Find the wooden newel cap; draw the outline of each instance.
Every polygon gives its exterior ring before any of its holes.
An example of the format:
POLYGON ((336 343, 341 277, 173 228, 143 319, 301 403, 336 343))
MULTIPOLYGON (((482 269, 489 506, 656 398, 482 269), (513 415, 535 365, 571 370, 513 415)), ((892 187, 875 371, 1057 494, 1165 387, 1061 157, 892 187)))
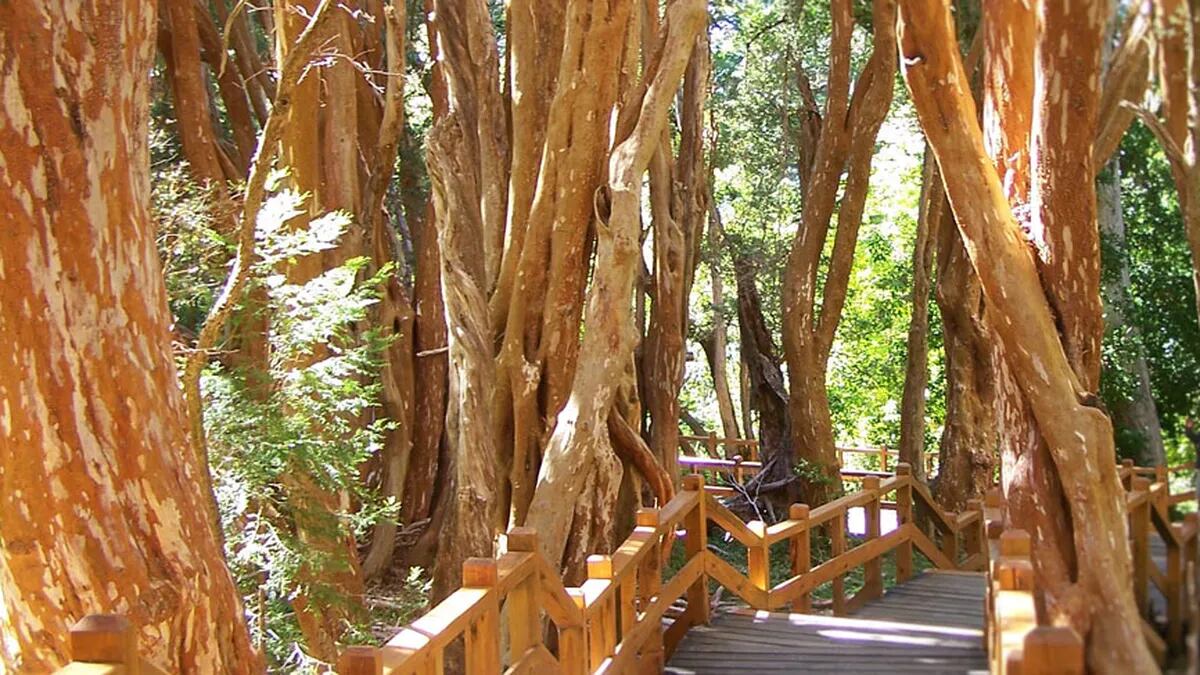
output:
POLYGON ((577 587, 570 587, 566 589, 567 594, 578 608, 582 609, 586 607, 586 595, 582 589, 577 587))
POLYGON ((1034 583, 1033 570, 1032 564, 1027 559, 1002 559, 995 565, 995 575, 1001 590, 1016 591, 1032 591, 1034 583))
POLYGON ((607 580, 613 578, 613 565, 611 557, 606 555, 592 555, 587 558, 586 562, 588 579, 600 579, 607 580))
POLYGON ((652 508, 639 508, 636 513, 636 525, 643 527, 652 527, 657 528, 660 522, 659 517, 659 510, 652 508))
POLYGON ((809 518, 810 508, 807 504, 792 504, 789 508, 789 519, 794 520, 805 520, 809 518))
POLYGON ((1024 657, 1023 650, 1016 649, 1009 652, 1005 657, 1004 672, 1008 675, 1022 675, 1024 671, 1022 669, 1024 657))
POLYGON ((490 558, 470 558, 463 562, 463 587, 470 588, 487 588, 495 586, 498 580, 497 560, 490 558))
POLYGON ((896 475, 911 475, 912 469, 911 465, 906 462, 902 462, 896 465, 895 470, 896 475))
POLYGON ((96 614, 86 616, 75 624, 70 630, 71 657, 77 661, 104 663, 135 664, 139 662, 136 634, 132 624, 122 616, 111 614, 96 614))
POLYGON ((690 474, 683 477, 682 483, 684 490, 691 491, 702 491, 704 486, 704 477, 700 474, 690 474))
POLYGON ((747 523, 747 529, 748 529, 757 536, 764 537, 766 533, 767 527, 766 522, 759 520, 754 520, 747 523))
POLYGON ((879 489, 881 481, 878 476, 865 476, 862 483, 864 490, 875 490, 879 489))
POLYGON ((1134 459, 1122 459, 1122 465, 1127 468, 1131 468, 1134 467, 1134 459))
POLYGON ((971 499, 966 502, 966 509, 969 511, 978 511, 982 509, 983 505, 982 501, 979 499, 971 499))
POLYGON ((990 508, 996 508, 1003 507, 1005 503, 1005 499, 1003 491, 1000 487, 993 487, 986 492, 985 497, 985 505, 990 508))
POLYGON ((381 675, 383 671, 381 653, 378 648, 367 646, 351 646, 346 649, 338 659, 336 671, 338 675, 381 675))
POLYGON ((986 535, 988 539, 999 539, 1005 530, 1004 524, 1002 520, 988 520, 986 524, 986 535))
POLYGON ((1029 535, 1025 530, 1019 529, 1010 529, 1003 532, 1000 536, 1000 551, 1002 556, 1023 557, 1029 557, 1031 554, 1031 539, 1029 535))
POLYGON ((1084 644, 1080 637, 1072 628, 1064 626, 1039 626, 1030 631, 1025 637, 1023 647, 1025 666, 1022 672, 1026 675, 1083 675, 1085 671, 1084 644))
POLYGON ((1133 477, 1131 484, 1131 489, 1134 491, 1144 492, 1149 490, 1151 482, 1150 479, 1143 477, 1133 477))
POLYGON ((512 552, 536 552, 538 549, 537 533, 534 528, 522 527, 514 527, 509 530, 507 535, 508 545, 508 550, 512 552))

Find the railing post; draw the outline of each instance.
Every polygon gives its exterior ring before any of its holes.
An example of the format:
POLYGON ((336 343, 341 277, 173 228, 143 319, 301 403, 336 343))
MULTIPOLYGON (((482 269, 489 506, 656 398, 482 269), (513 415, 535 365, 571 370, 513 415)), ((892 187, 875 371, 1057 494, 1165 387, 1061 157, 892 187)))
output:
MULTIPOLYGON (((657 537, 643 558, 638 570, 637 590, 639 604, 643 611, 661 591, 662 575, 660 541, 657 537)), ((641 648, 639 661, 644 666, 643 672, 662 672, 665 662, 662 630, 654 630, 641 648)), ((658 509, 638 509, 636 516, 637 527, 654 529, 656 532, 660 522, 658 509)))
MULTIPOLYGON (((595 671, 605 659, 612 655, 616 645, 616 620, 615 605, 616 593, 609 593, 606 599, 594 604, 589 603, 587 610, 588 622, 588 640, 590 655, 590 667, 595 671)), ((587 558, 586 564, 588 582, 597 581, 613 583, 613 566, 611 557, 603 555, 592 555, 587 558)))
MULTIPOLYGON (((896 507, 898 527, 903 528, 913 523, 913 511, 911 466, 907 463, 901 462, 896 466, 896 475, 903 480, 896 490, 896 507)), ((897 548, 895 554, 897 583, 902 583, 910 579, 913 572, 913 542, 907 537, 897 548)))
MULTIPOLYGON (((542 643, 542 625, 538 597, 539 576, 535 573, 529 575, 508 592, 504 607, 507 618, 511 661, 515 662, 529 649, 542 643)), ((538 542, 536 529, 523 527, 513 527, 507 534, 508 550, 514 553, 527 553, 538 555, 538 542)))
MULTIPOLYGON (((828 521, 827 526, 829 530, 831 546, 831 559, 841 556, 846 550, 846 537, 845 533, 847 524, 845 510, 838 517, 828 521)), ((832 579, 832 603, 834 616, 845 616, 847 612, 844 583, 844 574, 840 574, 832 579)))
MULTIPOLYGON (((747 523, 747 527, 758 539, 755 545, 747 547, 747 565, 748 579, 754 587, 764 591, 768 590, 770 586, 769 579, 770 564, 769 559, 769 548, 766 542, 766 523, 757 520, 747 523)), ((764 606, 754 609, 766 609, 764 606)))
POLYGON ((1122 468, 1121 472, 1122 476, 1122 482, 1126 490, 1129 491, 1133 489, 1133 485, 1132 482, 1136 473, 1134 469, 1135 465, 1133 459, 1124 459, 1122 462, 1122 468))
MULTIPOLYGON (((959 563, 958 558, 959 550, 958 533, 956 529, 952 528, 942 533, 942 538, 940 544, 940 551, 957 567, 959 563)), ((931 508, 940 509, 939 505, 931 505, 931 508)))
POLYGON ((985 558, 984 527, 983 502, 978 499, 972 499, 967 502, 966 511, 979 514, 977 522, 970 525, 964 533, 964 546, 968 557, 982 554, 985 558))
POLYGON ((1085 671, 1085 662, 1083 642, 1075 631, 1068 627, 1052 626, 1038 626, 1025 635, 1020 675, 1083 675, 1085 671))
POLYGON ((886 472, 888 471, 888 459, 889 455, 887 446, 881 446, 879 451, 881 464, 881 471, 886 472))
MULTIPOLYGON (((707 437, 707 448, 709 456, 713 458, 718 458, 717 450, 719 446, 715 432, 710 431, 707 437)), ((723 453, 720 458, 725 458, 723 453)))
POLYGON ((109 614, 96 614, 86 616, 70 628, 70 642, 72 659, 76 661, 120 665, 124 666, 122 672, 128 675, 138 675, 140 671, 140 658, 137 652, 137 637, 133 626, 125 617, 109 614))
MULTIPOLYGON (((1187 588, 1183 578, 1186 567, 1182 556, 1183 552, 1172 536, 1165 539, 1167 557, 1165 575, 1166 586, 1164 593, 1167 603, 1167 640, 1171 650, 1182 651, 1184 647, 1184 608, 1187 604, 1184 596, 1187 588)), ((1194 546, 1194 544, 1188 543, 1184 546, 1194 546)), ((1167 527, 1173 527, 1168 522, 1167 527)))
POLYGON ((381 654, 379 648, 368 646, 349 646, 340 656, 337 663, 336 671, 337 675, 382 675, 383 669, 381 654))
MULTIPOLYGON (((792 537, 789 542, 789 548, 791 567, 791 574, 795 577, 808 573, 811 568, 811 531, 807 523, 800 533, 792 537)), ((792 504, 789 508, 789 520, 805 522, 809 519, 810 507, 805 504, 792 504)), ((792 603, 791 609, 795 612, 806 613, 811 610, 811 593, 805 593, 792 603)))
MULTIPOLYGON (((706 498, 703 475, 693 474, 684 478, 683 490, 695 492, 697 497, 697 504, 684 519, 685 533, 685 551, 688 560, 707 554, 707 531, 706 498)), ((687 592, 687 616, 690 625, 707 624, 710 616, 708 587, 708 576, 705 571, 687 592)))
POLYGON ((481 616, 472 623, 465 632, 465 654, 466 672, 475 675, 499 675, 501 660, 499 637, 499 603, 494 589, 498 581, 497 560, 490 558, 470 558, 463 562, 463 588, 474 589, 485 589, 489 591, 481 616))
POLYGON ((1143 617, 1147 615, 1149 608, 1149 600, 1148 591, 1150 558, 1149 541, 1151 498, 1149 491, 1150 483, 1148 479, 1134 476, 1131 481, 1131 491, 1144 493, 1144 499, 1129 512, 1130 525, 1131 547, 1133 559, 1133 578, 1135 599, 1139 612, 1143 617))
POLYGON ((589 647, 587 637, 587 618, 586 597, 580 588, 568 588, 566 590, 583 617, 579 625, 565 626, 559 626, 558 638, 559 654, 559 661, 562 667, 564 675, 585 675, 592 671, 589 661, 589 647))
MULTIPOLYGON (((866 476, 863 481, 863 490, 873 492, 873 499, 864 507, 865 525, 865 538, 868 542, 879 538, 881 533, 880 477, 876 476, 866 476)), ((879 556, 864 563, 864 587, 861 592, 866 592, 865 598, 876 598, 881 596, 883 591, 882 568, 882 560, 879 556)))

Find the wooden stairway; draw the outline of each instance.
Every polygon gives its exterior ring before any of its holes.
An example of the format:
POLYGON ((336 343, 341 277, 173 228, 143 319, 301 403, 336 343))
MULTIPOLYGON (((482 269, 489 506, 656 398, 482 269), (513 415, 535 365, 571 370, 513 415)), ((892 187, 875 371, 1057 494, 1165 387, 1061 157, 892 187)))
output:
POLYGON ((957 673, 988 672, 988 661, 983 639, 985 580, 983 573, 929 571, 887 591, 882 597, 867 603, 848 617, 766 612, 747 609, 715 614, 709 625, 692 628, 680 644, 664 672, 678 675, 733 673, 957 673))

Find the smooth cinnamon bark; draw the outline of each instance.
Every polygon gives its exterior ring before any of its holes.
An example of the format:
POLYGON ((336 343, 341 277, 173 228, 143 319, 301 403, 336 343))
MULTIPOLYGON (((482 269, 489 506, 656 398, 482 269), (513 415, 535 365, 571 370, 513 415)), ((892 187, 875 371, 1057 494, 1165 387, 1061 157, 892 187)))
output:
MULTIPOLYGON (((1047 514, 1061 513, 1072 529, 1066 544, 1078 558, 1079 566, 1068 565, 1043 543, 1038 550, 1038 585, 1053 620, 1067 622, 1088 636, 1088 665, 1097 672, 1152 672, 1156 666, 1141 636, 1141 623, 1133 599, 1123 489, 1116 474, 1111 425, 1102 412, 1091 405, 1086 385, 1086 363, 1072 363, 1067 354, 1086 359, 1084 347, 1065 345, 1058 331, 1036 264, 1008 200, 1000 177, 989 160, 962 64, 954 42, 953 22, 945 5, 935 0, 900 0, 900 28, 904 76, 930 144, 941 166, 952 209, 990 308, 995 310, 991 323, 1020 396, 1027 403, 1057 474, 1065 501, 1040 501, 1047 514)), ((1034 105, 1043 106, 1040 128, 1034 129, 1034 182, 1035 214, 1047 228, 1095 228, 1093 195, 1088 223, 1091 148, 1098 97, 1096 72, 1089 75, 1086 64, 1098 70, 1102 13, 1098 6, 1068 19, 1056 2, 1041 5, 1038 65, 1042 72, 1034 105), (1053 140, 1061 155, 1044 152, 1053 140), (1060 117, 1069 110, 1073 121, 1069 125, 1060 117), (1069 66, 1056 60, 1070 56, 1075 60, 1069 66), (1073 137, 1086 134, 1086 144, 1073 137)), ((1045 538, 1053 535, 1019 508, 1010 513, 1015 523, 1045 538)), ((1032 495, 1047 496, 1037 484, 1024 484, 1032 495)), ((1098 295, 1098 289, 1077 288, 1074 292, 1098 295)))
POLYGON ((261 672, 262 664, 250 645, 239 594, 225 566, 204 466, 192 446, 168 329, 171 323, 151 212, 147 117, 157 2, 101 0, 87 3, 0 3, 0 74, 7 114, 0 116, 0 212, 5 213, 5 243, 0 248, 0 328, 8 355, 0 361, 0 544, 0 664, 8 671, 51 672, 69 661, 68 630, 79 617, 96 612, 122 613, 137 627, 140 653, 167 672, 261 672))

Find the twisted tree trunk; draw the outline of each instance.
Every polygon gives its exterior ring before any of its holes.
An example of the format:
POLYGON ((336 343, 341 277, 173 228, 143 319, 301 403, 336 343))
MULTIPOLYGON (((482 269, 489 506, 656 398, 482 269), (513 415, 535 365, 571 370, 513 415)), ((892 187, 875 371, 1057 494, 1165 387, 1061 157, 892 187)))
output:
MULTIPOLYGON (((1032 231, 1044 236, 1044 254, 1059 270, 1042 278, 1000 180, 987 155, 961 60, 955 47, 953 23, 946 6, 935 0, 901 0, 899 21, 905 79, 942 172, 955 218, 993 314, 992 323, 1018 394, 1030 412, 1032 439, 1050 455, 1040 482, 1025 472, 1005 475, 1013 523, 1033 533, 1037 541, 1036 574, 1047 620, 1066 623, 1087 636, 1089 667, 1100 673, 1152 672, 1156 667, 1144 641, 1133 596, 1123 489, 1117 477, 1111 425, 1088 391, 1098 369, 1099 315, 1099 271, 1091 161, 1098 107, 1099 53, 1103 16, 1100 5, 1068 17, 1063 6, 1049 2, 1033 6, 1038 20, 1034 106, 1038 109, 1032 134, 1032 231)), ((1013 52, 994 54, 999 62, 1012 63, 1013 52)), ((1018 32, 1011 23, 1002 26, 1010 36, 1018 32)))
POLYGON ((580 357, 568 404, 558 416, 546 450, 526 523, 538 530, 543 553, 551 560, 562 560, 572 519, 560 505, 588 502, 586 489, 590 483, 597 498, 615 500, 615 487, 609 479, 613 459, 605 422, 616 393, 615 386, 634 348, 636 333, 630 308, 640 241, 641 181, 665 127, 667 115, 706 15, 704 0, 678 0, 669 7, 660 59, 646 75, 648 83, 631 130, 617 129, 624 137, 612 153, 609 168, 609 219, 598 224, 596 272, 589 293, 585 333, 580 348, 580 357))
POLYGON ((937 238, 946 210, 940 176, 930 152, 926 149, 924 164, 924 177, 913 254, 912 314, 907 335, 906 372, 901 402, 900 441, 898 451, 900 461, 910 464, 914 476, 920 481, 925 481, 924 443, 925 439, 925 394, 928 378, 929 300, 932 267, 937 238))
POLYGON ((793 445, 806 465, 800 474, 800 492, 810 505, 820 505, 841 492, 840 469, 836 454, 826 379, 827 364, 845 299, 868 186, 875 139, 890 106, 896 61, 894 23, 895 4, 890 0, 876 0, 873 4, 873 51, 850 97, 850 41, 852 29, 851 3, 847 0, 835 0, 832 6, 833 32, 827 102, 805 192, 801 223, 791 247, 783 282, 783 348, 787 361, 791 396, 788 407, 793 445), (838 216, 835 238, 819 301, 817 289, 825 246, 835 208, 838 216), (837 199, 845 172, 845 187, 839 206, 837 199))
POLYGON ((99 611, 125 614, 138 627, 141 652, 169 672, 252 672, 263 667, 250 646, 239 595, 226 569, 202 462, 192 447, 169 335, 170 316, 149 206, 150 185, 147 141, 148 73, 154 61, 155 2, 96 0, 82 4, 6 3, 0 5, 0 82, 7 112, 0 121, 0 211, 6 214, 4 246, 0 246, 0 327, 10 356, 0 361, 0 600, 5 634, 0 643, 0 664, 18 672, 51 672, 68 660, 67 629, 81 616, 99 611))

